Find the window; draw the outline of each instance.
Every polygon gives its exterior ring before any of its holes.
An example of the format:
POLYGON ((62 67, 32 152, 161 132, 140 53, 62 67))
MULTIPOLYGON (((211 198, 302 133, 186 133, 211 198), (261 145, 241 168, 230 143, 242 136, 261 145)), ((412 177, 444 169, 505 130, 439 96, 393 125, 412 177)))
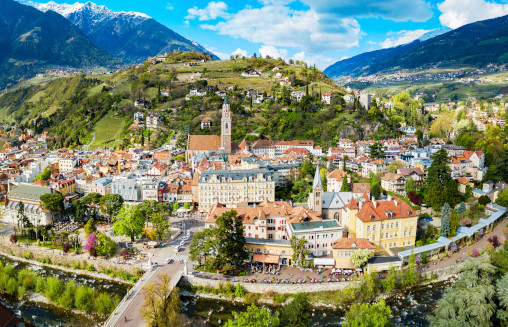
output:
POLYGON ((396 222, 395 225, 396 228, 398 228, 398 222, 396 222))
POLYGON ((403 241, 403 246, 405 246, 405 241, 403 241))
POLYGON ((408 245, 411 245, 411 241, 408 241, 408 245))
POLYGON ((374 224, 373 229, 374 232, 376 230, 376 226, 374 224))
POLYGON ((367 231, 370 231, 370 226, 367 226, 367 231))
POLYGON ((375 241, 375 235, 373 235, 372 238, 373 241, 375 241))

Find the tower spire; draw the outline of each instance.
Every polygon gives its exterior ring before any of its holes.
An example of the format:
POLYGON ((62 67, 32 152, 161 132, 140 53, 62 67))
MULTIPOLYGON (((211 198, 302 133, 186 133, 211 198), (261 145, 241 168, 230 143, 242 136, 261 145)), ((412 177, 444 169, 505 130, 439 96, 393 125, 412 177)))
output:
POLYGON ((313 188, 319 187, 319 188, 323 189, 322 182, 320 174, 319 165, 317 165, 316 168, 315 176, 314 177, 313 188))

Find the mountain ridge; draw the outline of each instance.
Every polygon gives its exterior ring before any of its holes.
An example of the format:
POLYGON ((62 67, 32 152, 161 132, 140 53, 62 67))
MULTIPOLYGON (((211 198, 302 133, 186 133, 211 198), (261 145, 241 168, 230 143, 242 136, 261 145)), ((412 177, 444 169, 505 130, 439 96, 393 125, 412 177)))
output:
POLYGON ((422 41, 418 40, 411 43, 394 48, 384 49, 364 53, 335 63, 326 68, 323 72, 331 78, 366 76, 381 73, 386 73, 401 69, 411 69, 450 64, 470 65, 480 67, 490 64, 503 64, 508 63, 508 22, 508 15, 496 18, 471 23, 437 36, 422 41))
POLYGON ((33 8, 19 3, 13 0, 4 0, 0 10, 0 88, 15 83, 21 78, 33 75, 44 67, 50 65, 77 67, 88 67, 111 66, 118 64, 115 58, 92 42, 75 26, 60 15, 54 12, 48 12, 44 13, 33 8))
POLYGON ((148 57, 169 52, 178 51, 204 52, 210 54, 213 59, 219 58, 196 42, 188 39, 143 13, 128 11, 115 12, 102 5, 98 5, 92 2, 68 4, 58 4, 54 2, 41 3, 25 0, 17 0, 28 4, 42 11, 54 11, 60 14, 76 26, 95 43, 126 64, 140 63, 148 57))

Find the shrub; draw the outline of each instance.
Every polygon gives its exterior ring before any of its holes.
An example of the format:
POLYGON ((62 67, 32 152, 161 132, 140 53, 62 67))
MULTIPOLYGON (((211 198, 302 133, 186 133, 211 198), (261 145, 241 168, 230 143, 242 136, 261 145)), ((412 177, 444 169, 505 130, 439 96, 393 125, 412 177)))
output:
POLYGON ((478 202, 479 204, 484 206, 490 203, 491 202, 490 198, 487 195, 483 195, 478 198, 478 202))
POLYGON ((17 281, 14 277, 10 277, 7 281, 6 285, 5 286, 5 291, 9 294, 13 295, 17 295, 18 287, 18 285, 17 281))
POLYGON ((494 235, 488 238, 488 242, 491 243, 494 248, 496 248, 501 244, 499 239, 497 235, 494 235))
POLYGON ((94 271, 96 270, 93 264, 89 264, 91 265, 87 265, 86 268, 87 271, 94 271))
POLYGON ((24 252, 23 257, 25 259, 30 259, 32 255, 30 251, 29 251, 25 253, 24 252))
POLYGON ((46 297, 52 301, 53 302, 58 303, 58 300, 64 290, 64 286, 62 282, 59 280, 53 277, 48 277, 47 280, 46 288, 45 293, 46 297))
POLYGON ((27 290, 24 286, 20 286, 17 291, 18 291, 17 294, 18 298, 20 298, 20 299, 24 297, 27 292, 27 290))
POLYGON ((11 234, 10 237, 10 242, 14 244, 17 243, 18 239, 17 241, 17 236, 15 234, 11 234))
POLYGON ((22 269, 24 270, 19 271, 17 276, 18 282, 23 287, 27 289, 31 289, 35 286, 37 278, 37 277, 33 272, 26 269, 22 269))
POLYGON ((99 293, 95 299, 94 305, 95 311, 101 314, 110 314, 115 309, 119 302, 119 298, 117 296, 113 298, 109 294, 105 293, 99 293))
POLYGON ((63 243, 62 246, 62 250, 64 253, 68 253, 70 249, 70 245, 67 243, 63 243))
POLYGON ((490 243, 486 243, 484 247, 484 251, 489 252, 489 253, 494 250, 494 246, 490 243))
POLYGON ((37 293, 45 294, 46 286, 46 279, 41 277, 39 277, 38 279, 37 277, 35 289, 37 293))
POLYGON ((85 286, 81 286, 76 289, 75 296, 75 307, 78 309, 87 313, 89 313, 92 311, 93 307, 94 291, 91 289, 85 286))
POLYGON ((471 255, 475 258, 479 256, 479 251, 475 248, 473 249, 472 250, 471 255))
POLYGON ((74 300, 76 289, 76 283, 73 281, 75 280, 71 280, 67 282, 65 286, 65 290, 59 300, 59 304, 63 306, 68 309, 73 309, 74 307, 74 300))
POLYGON ((244 297, 246 292, 245 291, 244 287, 240 284, 237 284, 235 288, 235 293, 236 297, 242 298, 244 297))

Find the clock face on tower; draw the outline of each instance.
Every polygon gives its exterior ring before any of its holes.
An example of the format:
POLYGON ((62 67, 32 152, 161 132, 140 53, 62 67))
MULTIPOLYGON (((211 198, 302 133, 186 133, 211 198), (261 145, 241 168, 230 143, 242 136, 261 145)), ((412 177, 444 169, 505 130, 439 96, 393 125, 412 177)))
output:
POLYGON ((229 112, 225 112, 224 114, 224 118, 229 118, 229 112))

